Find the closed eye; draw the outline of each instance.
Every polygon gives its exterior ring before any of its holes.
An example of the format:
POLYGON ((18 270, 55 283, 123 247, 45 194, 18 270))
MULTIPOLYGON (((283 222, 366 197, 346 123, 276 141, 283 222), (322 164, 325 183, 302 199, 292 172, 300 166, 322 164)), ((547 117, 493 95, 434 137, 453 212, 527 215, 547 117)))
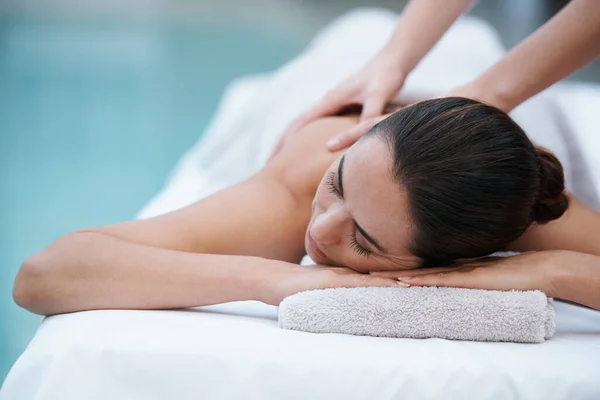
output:
MULTIPOLYGON (((357 234, 355 230, 349 237, 350 241, 350 245, 353 250, 359 255, 363 256, 368 257, 372 254, 372 252, 359 244, 356 236, 357 234)), ((334 171, 330 171, 327 177, 327 183, 328 189, 331 193, 340 198, 344 198, 341 192, 336 185, 336 175, 334 171)))
POLYGON ((330 192, 340 198, 342 197, 342 195, 341 191, 337 188, 336 183, 336 178, 335 173, 336 172, 332 171, 328 173, 327 181, 327 185, 330 192))
POLYGON ((350 245, 351 247, 358 255, 363 256, 368 258, 372 253, 373 252, 369 250, 360 245, 357 240, 356 236, 356 232, 353 232, 350 236, 350 245))

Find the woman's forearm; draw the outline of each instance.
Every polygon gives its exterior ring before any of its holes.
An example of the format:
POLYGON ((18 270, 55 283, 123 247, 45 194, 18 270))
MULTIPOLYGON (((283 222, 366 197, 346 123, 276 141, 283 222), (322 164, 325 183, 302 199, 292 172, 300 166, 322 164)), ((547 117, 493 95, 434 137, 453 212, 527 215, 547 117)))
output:
POLYGON ((17 303, 35 313, 46 315, 95 309, 165 309, 207 305, 232 301, 249 300, 259 300, 260 272, 271 261, 257 257, 199 254, 176 251, 130 243, 102 233, 85 231, 72 233, 59 239, 45 250, 33 256, 24 263, 15 281, 14 296, 17 303))
POLYGON ((592 61, 600 55, 600 7, 597 0, 572 0, 565 8, 486 71, 472 83, 480 95, 478 99, 491 104, 508 112, 523 102, 592 61))
POLYGON ((592 308, 600 310, 600 256, 593 255, 568 251, 562 251, 558 253, 556 261, 553 265, 553 277, 552 282, 553 292, 548 294, 552 296, 585 305, 592 308))
POLYGON ((410 73, 420 61, 433 47, 458 17, 465 13, 476 0, 456 0, 450 1, 428 0, 411 0, 402 13, 392 37, 383 51, 395 56, 402 67, 402 72, 406 74, 410 73))

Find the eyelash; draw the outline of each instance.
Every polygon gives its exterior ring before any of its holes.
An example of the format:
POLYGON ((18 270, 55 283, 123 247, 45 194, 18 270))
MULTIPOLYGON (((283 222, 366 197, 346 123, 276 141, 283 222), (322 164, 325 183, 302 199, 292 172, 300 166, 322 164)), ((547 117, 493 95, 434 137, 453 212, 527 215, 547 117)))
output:
POLYGON ((339 197, 342 197, 340 190, 336 187, 335 182, 335 174, 332 170, 328 175, 328 178, 327 183, 329 191, 333 194, 339 197))
POLYGON ((368 258, 372 253, 371 251, 365 248, 358 243, 355 232, 350 235, 350 245, 351 247, 358 255, 363 256, 368 258))
MULTIPOLYGON (((353 250, 358 254, 365 257, 369 257, 372 253, 371 251, 365 248, 358 243, 355 231, 349 237, 350 241, 350 245, 353 250)), ((336 187, 335 182, 335 174, 332 170, 328 175, 327 183, 329 191, 333 194, 341 198, 342 196, 340 190, 336 187)))

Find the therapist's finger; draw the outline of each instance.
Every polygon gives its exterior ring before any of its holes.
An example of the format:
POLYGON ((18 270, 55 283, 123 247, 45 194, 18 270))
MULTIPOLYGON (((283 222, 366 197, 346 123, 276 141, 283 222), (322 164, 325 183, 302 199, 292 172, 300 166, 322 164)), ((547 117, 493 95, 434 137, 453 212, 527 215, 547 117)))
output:
POLYGON ((269 156, 269 160, 275 156, 282 148, 289 137, 294 134, 313 121, 324 116, 335 114, 340 110, 346 106, 346 101, 341 101, 342 98, 335 95, 330 95, 308 110, 295 119, 288 127, 282 135, 269 156))
POLYGON ((377 123, 385 118, 387 116, 382 116, 380 117, 372 118, 359 122, 356 126, 337 135, 333 138, 328 141, 326 145, 330 152, 334 152, 348 147, 355 143, 359 138, 367 132, 377 123))
POLYGON ((348 98, 344 96, 340 93, 334 92, 333 93, 326 95, 325 98, 295 119, 285 132, 284 137, 298 131, 311 122, 319 118, 337 114, 342 109, 350 103, 348 98))
POLYGON ((279 153, 279 152, 282 148, 284 144, 284 138, 282 137, 276 144, 268 158, 269 160, 279 153))
POLYGON ((368 94, 363 105, 363 107, 360 118, 361 121, 367 120, 376 117, 381 116, 385 107, 388 102, 389 98, 389 93, 382 91, 376 91, 368 94))

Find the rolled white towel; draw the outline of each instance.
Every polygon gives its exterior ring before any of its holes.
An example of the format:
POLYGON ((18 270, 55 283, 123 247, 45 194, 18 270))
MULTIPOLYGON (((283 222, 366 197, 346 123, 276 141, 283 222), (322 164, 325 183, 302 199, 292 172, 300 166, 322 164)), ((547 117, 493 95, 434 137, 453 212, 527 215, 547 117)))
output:
POLYGON ((317 333, 336 333, 368 336, 406 338, 439 338, 461 340, 531 343, 540 343, 554 335, 556 325, 553 301, 540 291, 513 291, 507 292, 472 289, 425 287, 397 288, 343 288, 307 291, 287 297, 279 306, 279 324, 280 328, 317 333))

